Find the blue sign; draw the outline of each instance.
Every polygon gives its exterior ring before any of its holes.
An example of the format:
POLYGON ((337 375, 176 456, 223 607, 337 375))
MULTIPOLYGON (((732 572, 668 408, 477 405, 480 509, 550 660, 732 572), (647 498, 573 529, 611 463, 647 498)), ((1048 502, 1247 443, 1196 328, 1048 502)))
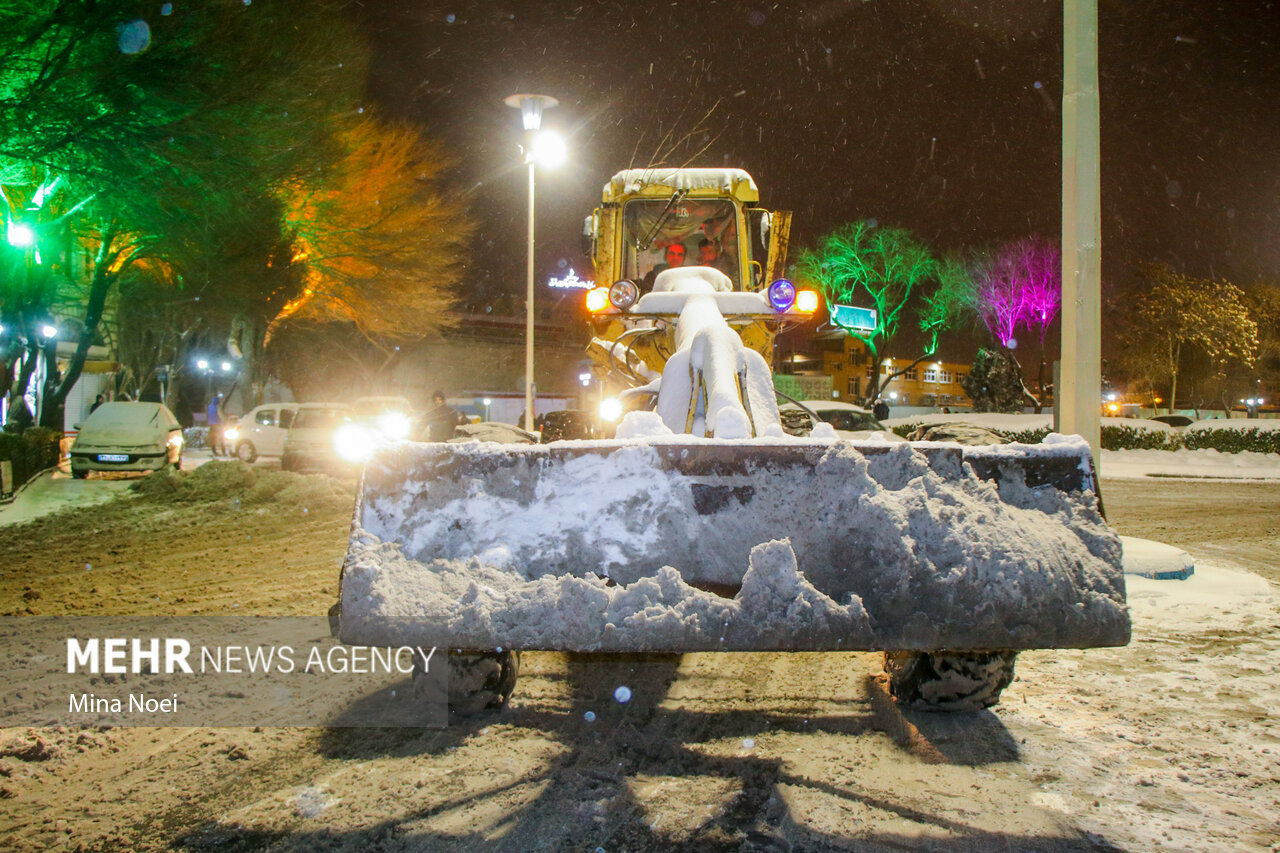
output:
POLYGON ((873 331, 877 326, 877 311, 872 309, 836 304, 833 309, 832 318, 835 323, 845 328, 863 331, 873 331))

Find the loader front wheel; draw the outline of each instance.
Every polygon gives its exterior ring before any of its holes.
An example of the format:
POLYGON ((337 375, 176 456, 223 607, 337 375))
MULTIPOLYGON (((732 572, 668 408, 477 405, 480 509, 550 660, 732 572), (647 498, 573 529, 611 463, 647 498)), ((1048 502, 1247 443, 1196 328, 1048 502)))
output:
POLYGON ((1003 650, 987 652, 885 652, 885 669, 889 676, 890 691, 900 705, 914 709, 937 711, 969 711, 980 710, 998 703, 1001 691, 1013 681, 1016 651, 1003 650))
MULTIPOLYGON (((447 657, 448 665, 448 702, 450 715, 471 716, 490 709, 504 707, 514 689, 518 674, 521 653, 517 650, 506 650, 499 652, 449 652, 447 657)), ((426 686, 426 674, 419 670, 420 661, 415 664, 414 679, 415 691, 420 683, 426 686)))

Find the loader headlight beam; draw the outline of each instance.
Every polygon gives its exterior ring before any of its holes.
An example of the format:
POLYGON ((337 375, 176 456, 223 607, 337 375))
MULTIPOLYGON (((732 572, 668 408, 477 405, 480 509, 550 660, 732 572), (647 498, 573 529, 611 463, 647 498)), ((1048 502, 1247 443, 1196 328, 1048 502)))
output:
POLYGON ((361 463, 367 461, 374 448, 375 442, 374 437, 367 428, 354 424, 345 424, 336 430, 333 437, 334 448, 339 457, 347 461, 361 463))
POLYGON ((603 311, 610 306, 610 290, 602 287, 589 290, 586 297, 586 306, 589 312, 596 313, 603 311))
POLYGON ((607 422, 614 422, 620 419, 623 413, 623 407, 621 401, 616 398, 608 398, 601 402, 599 408, 599 412, 601 419, 607 422))

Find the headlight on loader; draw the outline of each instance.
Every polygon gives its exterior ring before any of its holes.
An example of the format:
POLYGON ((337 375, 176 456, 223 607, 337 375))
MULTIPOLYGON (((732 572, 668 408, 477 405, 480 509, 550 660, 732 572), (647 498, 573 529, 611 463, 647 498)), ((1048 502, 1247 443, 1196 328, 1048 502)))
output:
POLYGON ((368 429, 355 424, 344 424, 335 431, 333 438, 334 448, 338 456, 342 459, 350 462, 361 463, 367 460, 371 454, 375 444, 375 438, 368 429))
POLYGON ((777 279, 768 287, 768 300, 776 312, 783 313, 790 309, 796 300, 796 292, 792 283, 785 279, 777 279))
POLYGON ((618 420, 623 414, 623 407, 621 401, 616 398, 609 398, 604 400, 600 403, 599 410, 600 417, 607 422, 613 422, 618 420))
POLYGON ((635 283, 629 280, 623 279, 614 283, 609 291, 609 301, 616 308, 620 310, 626 310, 635 304, 639 297, 639 288, 635 283))

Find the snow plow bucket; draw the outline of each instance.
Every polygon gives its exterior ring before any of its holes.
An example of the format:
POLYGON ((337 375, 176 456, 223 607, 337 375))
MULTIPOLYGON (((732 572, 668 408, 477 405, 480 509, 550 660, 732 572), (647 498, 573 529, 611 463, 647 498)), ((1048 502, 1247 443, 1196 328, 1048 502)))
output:
POLYGON ((385 449, 369 462, 364 473, 341 583, 340 637, 345 643, 477 650, 520 649, 614 652, 740 650, 1010 650, 1124 645, 1130 639, 1119 540, 1097 511, 1088 445, 1078 439, 1052 435, 1046 444, 974 447, 945 443, 857 443, 808 439, 713 441, 678 436, 639 440, 521 446, 490 444, 403 444, 385 449))

